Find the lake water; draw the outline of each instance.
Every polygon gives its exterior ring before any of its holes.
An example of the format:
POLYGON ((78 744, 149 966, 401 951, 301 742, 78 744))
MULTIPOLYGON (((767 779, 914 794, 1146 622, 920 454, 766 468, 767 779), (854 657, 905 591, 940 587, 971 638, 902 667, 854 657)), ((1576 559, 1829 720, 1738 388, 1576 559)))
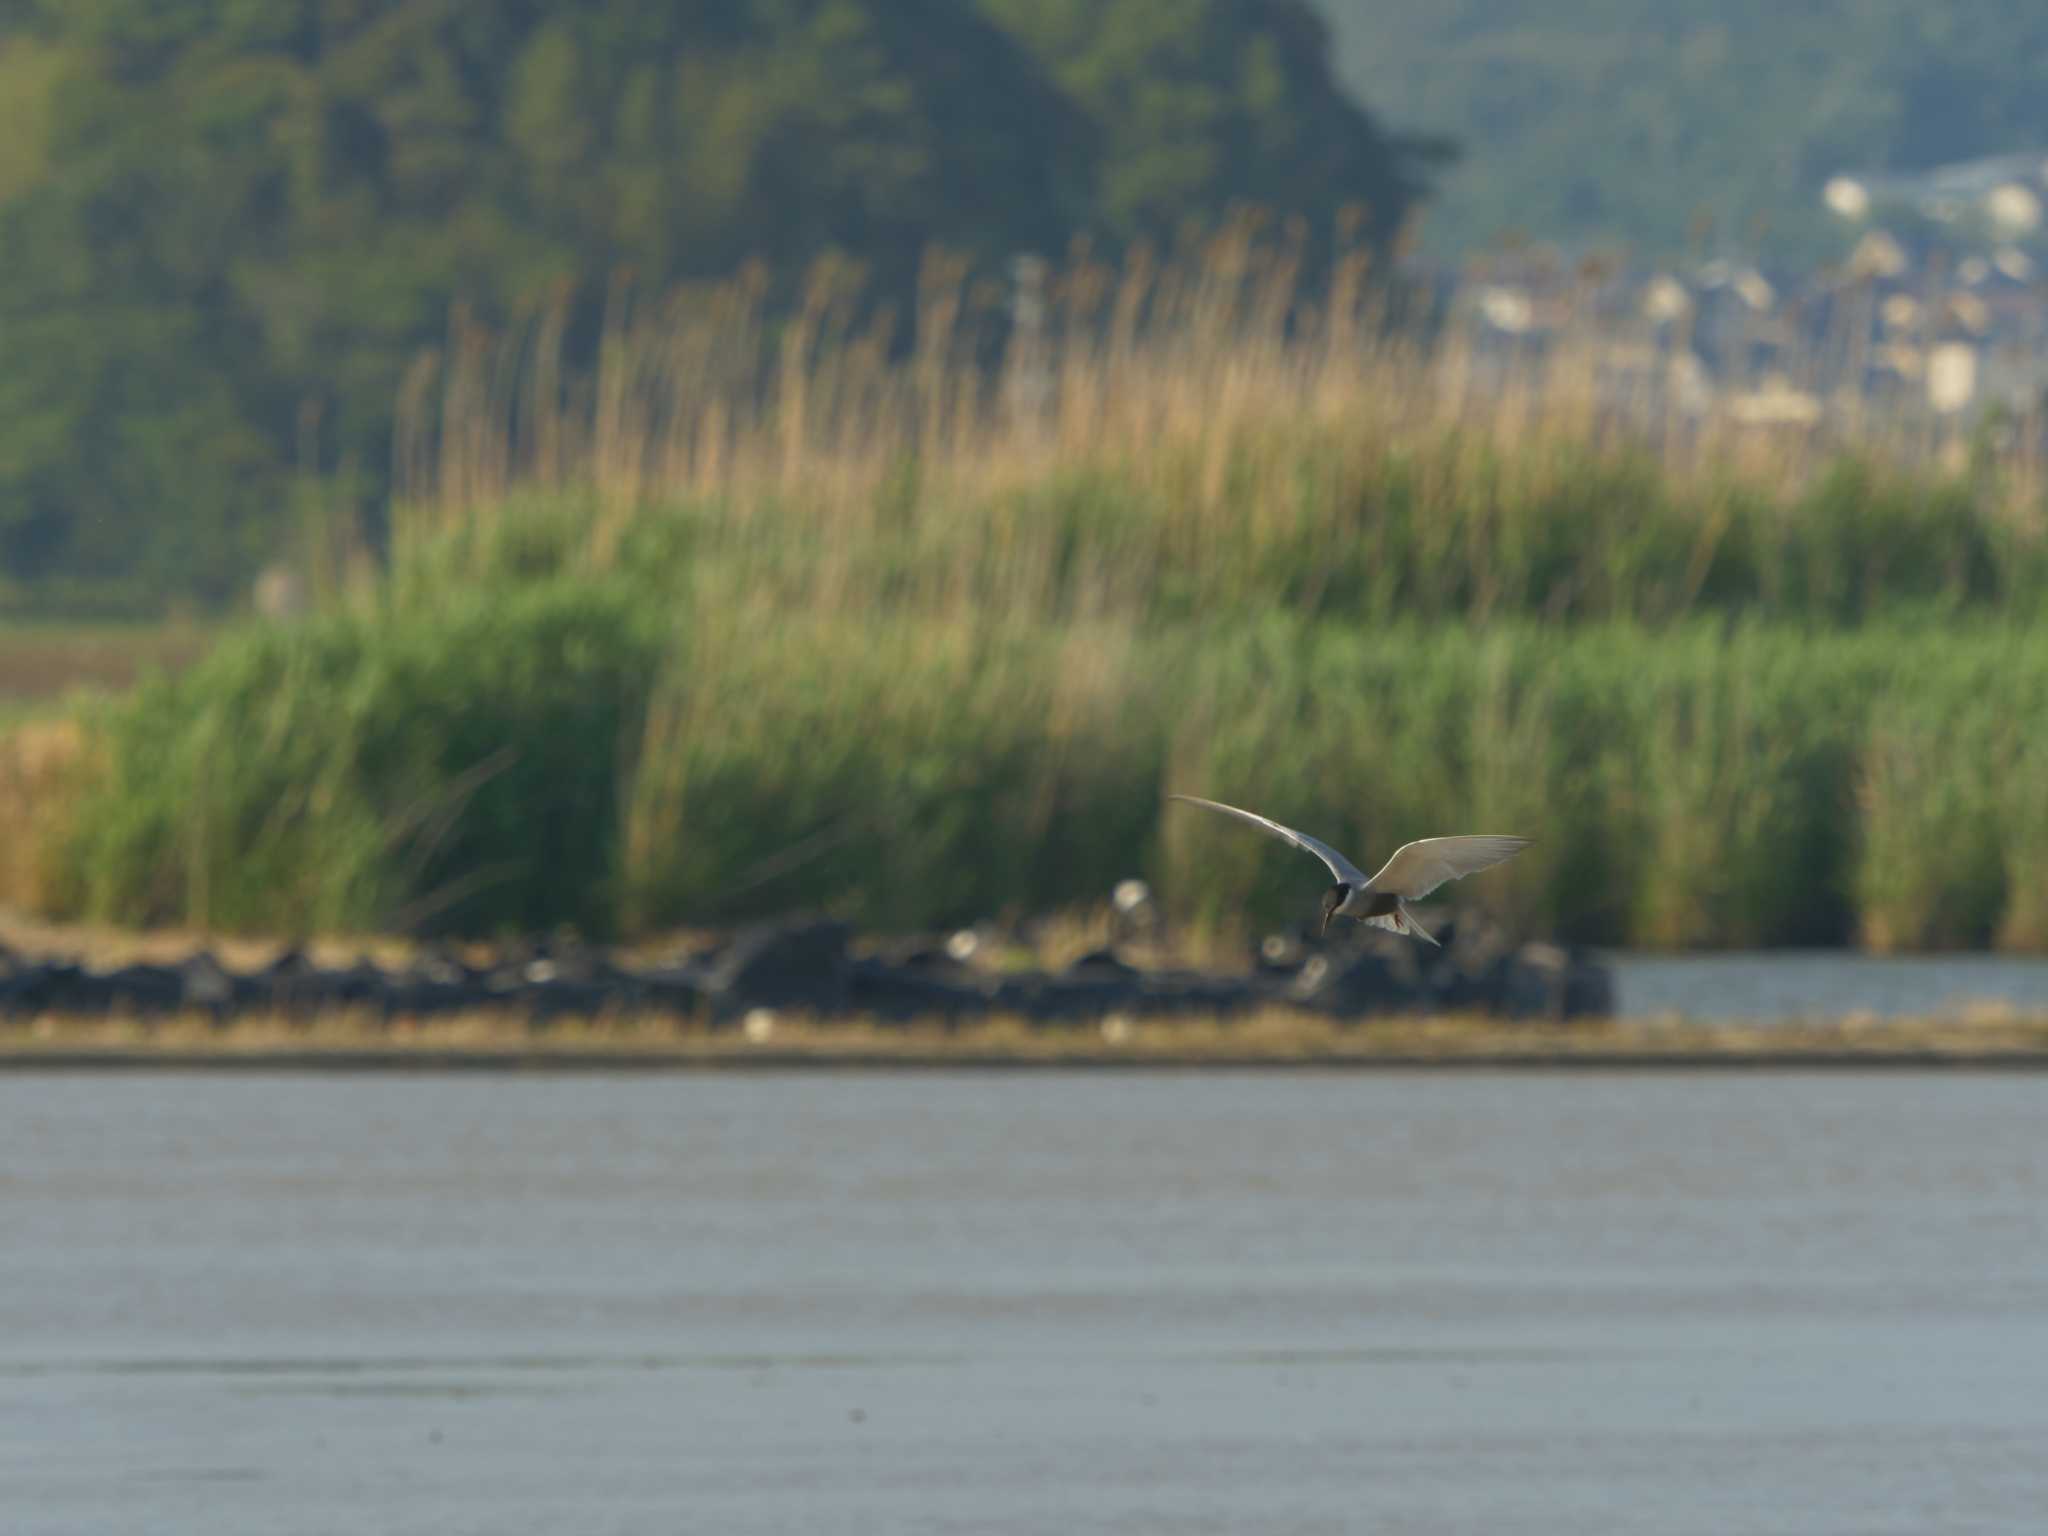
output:
POLYGON ((618 1533, 1402 1533, 1879 1536, 2048 1529, 2048 1079, 2005 1074, 996 1074, 607 1077, 40 1076, 0 1077, 0 1528, 11 1536, 618 1533))
POLYGON ((1832 1019, 1857 1011, 1881 1017, 1930 1017, 1990 1006, 2037 1014, 2048 1013, 2048 958, 1970 954, 1878 957, 1839 951, 1778 951, 1695 955, 1617 954, 1605 957, 1614 972, 1617 1012, 1632 1017, 1679 1013, 1710 1021, 1832 1019))

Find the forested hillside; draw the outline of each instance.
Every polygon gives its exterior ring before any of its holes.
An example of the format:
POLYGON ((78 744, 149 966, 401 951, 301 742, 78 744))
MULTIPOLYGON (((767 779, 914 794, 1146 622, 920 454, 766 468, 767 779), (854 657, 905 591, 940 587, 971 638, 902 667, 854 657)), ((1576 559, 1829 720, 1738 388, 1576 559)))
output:
POLYGON ((0 600, 74 590, 227 597, 285 533, 298 470, 351 466, 374 487, 388 458, 390 408, 409 358, 444 335, 454 302, 498 318, 627 266, 651 289, 758 261, 787 274, 830 247, 848 252, 883 285, 907 283, 932 242, 990 261, 1087 231, 1107 244, 1216 216, 1236 200, 1306 213, 1326 227, 1342 204, 1364 204, 1384 236, 1420 189, 1422 164, 1333 86, 1320 20, 1301 0, 600 0, 0 0, 0 600))
POLYGON ((1703 213, 1715 221, 1714 236, 1805 260, 1829 254, 1841 234, 1827 225, 1817 194, 1827 177, 1841 171, 1906 171, 1997 152, 2048 147, 2048 10, 2024 0, 1821 0, 1799 5, 1743 0, 1684 6, 1663 0, 1448 0, 1420 6, 1373 0, 1321 0, 1337 35, 1340 74, 1360 94, 1403 126, 1456 136, 1467 155, 1429 214, 1430 247, 1445 254, 1513 231, 1574 241, 1625 241, 1653 254, 1683 247, 1703 213))

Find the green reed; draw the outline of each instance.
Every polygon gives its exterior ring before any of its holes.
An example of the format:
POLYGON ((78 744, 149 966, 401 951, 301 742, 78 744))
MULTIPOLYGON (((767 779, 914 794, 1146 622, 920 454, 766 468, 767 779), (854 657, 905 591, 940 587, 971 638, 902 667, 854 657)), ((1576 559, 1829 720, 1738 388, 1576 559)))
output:
POLYGON ((1312 914, 1316 871, 1271 845, 1163 802, 1175 790, 1240 801, 1322 831, 1368 860, 1410 837, 1460 829, 1534 834, 1530 851, 1459 894, 1562 938, 1672 946, 1831 943, 2048 947, 2048 647, 2039 640, 2048 540, 2027 455, 1899 459, 1884 441, 1621 426, 1583 388, 1590 337, 1484 397, 1462 383, 1456 347, 1431 355, 1371 327, 1363 298, 1307 317, 1249 264, 1066 282, 1044 352, 1044 408, 1019 409, 1012 375, 986 367, 960 297, 933 283, 906 356, 832 290, 776 325, 738 288, 617 313, 590 381, 567 379, 557 346, 470 334, 408 386, 388 566, 355 564, 303 625, 230 633, 195 668, 99 709, 58 846, 38 861, 56 907, 111 919, 281 930, 379 926, 485 932, 562 924, 626 935, 814 906, 894 929, 1097 902, 1120 876, 1150 875, 1175 914, 1217 932, 1312 914))
POLYGON ((880 615, 865 621, 559 575, 451 596, 442 610, 349 610, 295 632, 232 636, 182 678, 147 686, 102 716, 103 762, 81 789, 62 863, 68 909, 125 922, 178 921, 271 931, 390 926, 481 932, 569 923, 599 935, 731 921, 806 906, 899 930, 1097 902, 1125 874, 1151 876, 1173 912, 1211 930, 1298 919, 1313 911, 1314 868, 1241 830, 1164 805, 1172 790, 1252 804, 1373 857, 1409 837, 1462 828, 1535 834, 1530 852, 1462 893, 1533 930, 1582 940, 1674 946, 1772 943, 2039 944, 2044 809, 2019 769, 2041 755, 2032 724, 2048 717, 2048 650, 2011 625, 1825 632, 1757 624, 1361 628, 1288 616, 1136 629, 880 615))

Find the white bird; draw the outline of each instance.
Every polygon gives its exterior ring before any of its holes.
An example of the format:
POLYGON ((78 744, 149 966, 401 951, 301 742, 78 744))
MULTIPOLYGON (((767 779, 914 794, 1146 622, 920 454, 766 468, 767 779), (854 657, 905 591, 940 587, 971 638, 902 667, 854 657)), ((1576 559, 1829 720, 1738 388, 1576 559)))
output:
POLYGON ((1530 839, 1499 835, 1471 835, 1424 839, 1401 846, 1374 877, 1367 878, 1359 868, 1320 840, 1255 813, 1199 797, 1175 794, 1168 797, 1226 814, 1269 833, 1289 845, 1315 854, 1329 869, 1338 883, 1324 892, 1318 934, 1325 933, 1332 916, 1348 917, 1401 934, 1410 934, 1432 944, 1439 943, 1415 918, 1407 903, 1422 900, 1441 885, 1505 861, 1529 845, 1530 839))

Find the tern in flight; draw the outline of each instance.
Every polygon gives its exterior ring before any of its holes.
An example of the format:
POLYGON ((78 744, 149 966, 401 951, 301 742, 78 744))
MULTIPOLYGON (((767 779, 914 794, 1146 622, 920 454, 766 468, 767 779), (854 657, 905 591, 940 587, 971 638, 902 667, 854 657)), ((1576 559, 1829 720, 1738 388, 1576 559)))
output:
POLYGON ((1530 839, 1512 836, 1474 835, 1424 839, 1401 846, 1377 874, 1369 878, 1346 858, 1320 840, 1255 813, 1199 797, 1175 794, 1169 797, 1216 811, 1254 826, 1290 845, 1316 855, 1329 869, 1338 882, 1324 892, 1318 934, 1326 933, 1331 917, 1342 916, 1436 944, 1440 943, 1417 921, 1407 903, 1421 900, 1445 883, 1501 863, 1528 846, 1530 839))

